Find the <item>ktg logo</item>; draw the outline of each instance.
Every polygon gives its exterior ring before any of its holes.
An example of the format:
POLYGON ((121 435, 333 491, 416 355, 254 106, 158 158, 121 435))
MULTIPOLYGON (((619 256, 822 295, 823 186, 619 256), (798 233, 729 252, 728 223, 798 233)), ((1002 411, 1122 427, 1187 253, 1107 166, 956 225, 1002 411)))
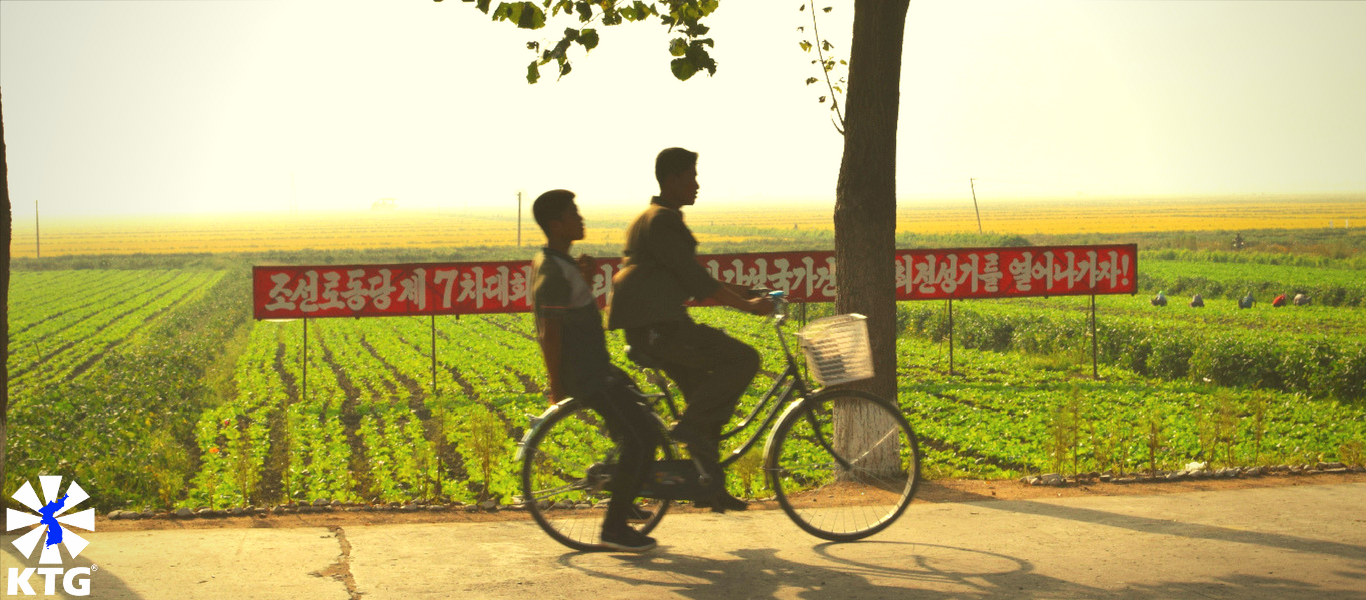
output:
POLYGON ((90 574, 99 568, 94 565, 68 569, 59 568, 63 561, 60 547, 64 545, 73 560, 88 545, 87 541, 63 526, 68 525, 94 532, 95 512, 93 508, 63 516, 68 510, 90 497, 74 480, 70 483, 65 493, 59 498, 57 494, 61 484, 62 476, 39 476, 45 503, 40 501, 30 483, 26 483, 11 497, 37 514, 6 509, 6 531, 37 525, 11 543, 26 557, 31 558, 39 542, 44 542, 38 565, 59 565, 58 567, 8 568, 6 595, 36 595, 30 580, 35 573, 43 578, 43 595, 55 595, 56 581, 60 578, 64 592, 72 596, 88 596, 90 592, 90 574))

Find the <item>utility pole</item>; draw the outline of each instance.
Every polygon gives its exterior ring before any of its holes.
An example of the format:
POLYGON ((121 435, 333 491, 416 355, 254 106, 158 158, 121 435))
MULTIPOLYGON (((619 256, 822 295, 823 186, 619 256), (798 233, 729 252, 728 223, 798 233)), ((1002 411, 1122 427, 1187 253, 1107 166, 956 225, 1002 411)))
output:
POLYGON ((517 220, 517 247, 521 248, 521 229, 522 207, 522 193, 520 190, 517 194, 518 201, 517 220))
POLYGON ((41 258, 40 235, 39 210, 38 201, 35 199, 35 248, 36 258, 41 258))
POLYGON ((982 234, 982 229, 980 217, 980 212, 978 208, 977 200, 975 194, 975 178, 970 178, 970 186, 972 190, 972 194, 974 203, 974 208, 976 215, 977 220, 979 227, 979 234, 982 234))

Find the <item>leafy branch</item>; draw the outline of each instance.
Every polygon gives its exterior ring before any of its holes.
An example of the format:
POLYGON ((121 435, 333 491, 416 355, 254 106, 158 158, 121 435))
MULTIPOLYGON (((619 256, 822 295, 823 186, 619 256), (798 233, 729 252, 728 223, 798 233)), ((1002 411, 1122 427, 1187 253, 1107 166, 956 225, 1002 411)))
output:
MULTIPOLYGON (((799 45, 803 51, 808 52, 815 48, 818 54, 818 60, 812 60, 812 64, 819 64, 830 94, 831 110, 834 114, 831 118, 832 124, 840 134, 844 134, 844 120, 839 104, 839 94, 843 94, 847 81, 845 77, 840 77, 837 85, 831 81, 830 72, 835 69, 836 64, 847 67, 848 62, 842 59, 837 61, 832 57, 826 58, 825 53, 831 51, 834 46, 827 40, 822 39, 819 34, 816 11, 813 0, 800 6, 798 11, 805 11, 809 4, 811 8, 813 42, 809 40, 802 40, 799 45)), ((804 83, 810 85, 819 81, 816 77, 808 77, 804 83)), ((834 7, 824 7, 821 12, 830 13, 834 7)), ((820 96, 817 102, 824 103, 827 96, 820 96)), ((804 32, 804 25, 797 30, 804 32)))
POLYGON ((511 2, 501 2, 490 12, 492 0, 462 0, 474 3, 475 7, 496 22, 510 22, 520 29, 537 30, 546 26, 548 18, 577 19, 578 27, 566 27, 560 39, 552 44, 532 41, 525 45, 538 56, 527 66, 527 83, 534 84, 540 80, 540 67, 555 61, 559 78, 573 71, 568 51, 577 43, 587 52, 597 47, 600 41, 597 29, 586 26, 597 22, 609 27, 629 22, 638 22, 655 19, 667 26, 670 33, 677 31, 681 35, 670 40, 668 51, 673 58, 670 64, 671 71, 678 80, 687 80, 703 69, 714 76, 717 65, 707 49, 714 47, 714 40, 703 37, 710 29, 700 21, 717 10, 719 0, 662 0, 654 3, 637 0, 551 0, 511 2))

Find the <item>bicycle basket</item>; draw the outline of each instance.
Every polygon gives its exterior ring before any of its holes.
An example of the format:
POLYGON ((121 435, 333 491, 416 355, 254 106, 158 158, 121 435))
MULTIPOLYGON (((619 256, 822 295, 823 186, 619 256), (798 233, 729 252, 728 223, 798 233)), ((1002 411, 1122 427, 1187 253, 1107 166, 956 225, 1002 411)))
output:
POLYGON ((799 332, 802 347, 810 370, 816 380, 826 387, 871 378, 874 374, 866 320, 863 315, 852 313, 818 319, 810 323, 799 332))

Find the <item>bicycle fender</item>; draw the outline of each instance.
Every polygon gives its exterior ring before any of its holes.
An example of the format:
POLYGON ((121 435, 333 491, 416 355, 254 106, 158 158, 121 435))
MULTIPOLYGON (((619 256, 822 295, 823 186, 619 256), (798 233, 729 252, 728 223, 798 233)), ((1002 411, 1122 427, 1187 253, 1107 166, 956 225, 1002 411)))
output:
POLYGON ((780 416, 774 423, 766 441, 763 454, 766 466, 772 467, 772 465, 767 464, 772 451, 778 429, 789 417, 794 412, 808 399, 804 397, 795 399, 789 403, 780 416))
POLYGON ((521 439, 517 444, 517 450, 515 456, 515 460, 519 463, 524 460, 526 443, 530 440, 532 436, 550 416, 560 411, 565 410, 571 407, 571 403, 576 401, 572 398, 568 398, 546 409, 543 413, 538 416, 531 416, 529 419, 529 424, 521 439))

